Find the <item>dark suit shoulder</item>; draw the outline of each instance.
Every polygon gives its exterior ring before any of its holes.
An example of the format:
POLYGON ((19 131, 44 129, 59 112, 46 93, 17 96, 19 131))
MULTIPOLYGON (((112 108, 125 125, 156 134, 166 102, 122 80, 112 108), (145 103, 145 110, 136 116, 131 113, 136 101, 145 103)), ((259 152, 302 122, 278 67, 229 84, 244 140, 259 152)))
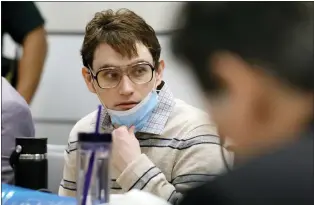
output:
POLYGON ((306 205, 314 204, 313 167, 313 133, 312 130, 304 135, 300 140, 278 151, 255 160, 248 164, 212 182, 202 186, 190 192, 186 197, 182 204, 192 204, 187 202, 193 198, 200 200, 198 204, 202 204, 201 200, 207 202, 203 204, 244 204, 257 205, 262 204, 273 205, 282 204, 289 205, 291 204, 306 205))

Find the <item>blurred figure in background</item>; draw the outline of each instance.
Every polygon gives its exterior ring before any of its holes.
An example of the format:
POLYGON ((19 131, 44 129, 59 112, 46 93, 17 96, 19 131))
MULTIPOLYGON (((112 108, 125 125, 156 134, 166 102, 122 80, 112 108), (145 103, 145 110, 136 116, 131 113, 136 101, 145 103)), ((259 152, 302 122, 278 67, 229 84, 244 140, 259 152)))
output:
POLYGON ((2 161, 1 166, 1 182, 8 183, 12 184, 14 179, 14 174, 12 169, 9 163, 9 159, 12 152, 15 148, 15 137, 35 137, 34 125, 31 113, 28 105, 26 102, 4 77, 2 77, 2 95, 1 110, 2 110, 1 117, 1 157, 2 161))
MULTIPOLYGON (((103 132, 112 132, 113 138, 113 145, 111 163, 111 182, 110 186, 112 194, 121 194, 134 189, 140 189, 163 198, 174 204, 187 190, 215 177, 225 171, 225 166, 220 151, 221 147, 215 125, 210 122, 209 117, 206 113, 174 97, 166 82, 163 81, 163 74, 165 67, 165 62, 160 58, 161 48, 155 32, 140 16, 127 9, 121 9, 116 12, 109 10, 96 13, 94 17, 87 25, 81 52, 83 63, 82 74, 89 91, 97 95, 104 108, 102 112, 101 124, 103 132)), ((80 120, 73 128, 70 134, 68 147, 65 153, 65 162, 63 179, 60 185, 59 195, 76 196, 76 145, 78 132, 93 132, 96 119, 96 112, 92 112, 80 120)))
POLYGON ((34 2, 1 2, 1 40, 5 33, 8 33, 16 43, 22 46, 23 52, 21 59, 9 59, 5 58, 2 52, 1 65, 2 76, 7 78, 7 79, 17 90, 24 98, 28 104, 30 104, 40 81, 41 76, 47 51, 47 45, 46 32, 44 28, 44 20, 34 2))
POLYGON ((313 3, 297 2, 191 2, 185 6, 182 15, 183 28, 173 40, 172 45, 174 53, 191 66, 208 98, 208 105, 210 112, 222 135, 231 137, 240 160, 239 167, 229 174, 215 180, 188 193, 181 204, 209 204, 213 205, 222 204, 248 204, 252 205, 261 204, 267 205, 290 204, 307 205, 314 204, 313 163, 313 134, 314 130, 313 117, 313 95, 314 87, 313 34, 314 16, 313 3))

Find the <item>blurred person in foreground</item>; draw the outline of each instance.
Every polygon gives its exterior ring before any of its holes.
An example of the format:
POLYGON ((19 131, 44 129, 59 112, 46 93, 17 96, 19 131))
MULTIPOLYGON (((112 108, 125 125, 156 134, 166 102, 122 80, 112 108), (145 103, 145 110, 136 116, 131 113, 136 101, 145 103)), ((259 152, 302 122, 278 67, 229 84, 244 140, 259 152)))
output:
POLYGON ((195 204, 209 204, 213 205, 222 204, 248 204, 252 205, 261 204, 265 205, 294 204, 314 204, 313 163, 313 93, 314 89, 313 32, 313 3, 297 2, 192 2, 186 4, 182 14, 183 29, 179 31, 172 41, 173 52, 182 60, 190 65, 198 79, 208 99, 208 107, 212 117, 222 135, 230 137, 234 144, 235 154, 239 157, 238 167, 228 174, 187 193, 180 205, 195 204))
MULTIPOLYGON (((158 196, 172 203, 176 202, 186 190, 199 185, 224 172, 226 168, 220 152, 221 147, 215 125, 211 123, 206 113, 174 97, 166 82, 163 81, 163 74, 165 67, 165 62, 160 58, 161 48, 155 32, 140 16, 127 9, 121 9, 116 12, 109 10, 97 12, 92 20, 87 24, 81 52, 83 63, 82 74, 89 91, 97 95, 103 106, 101 121, 101 129, 105 132, 112 132, 113 138, 113 143, 111 163, 111 182, 110 186, 112 194, 121 194, 134 189, 140 189, 158 196)), ((65 162, 63 178, 59 190, 59 195, 76 196, 76 145, 78 132, 93 132, 95 126, 96 116, 96 111, 82 118, 73 128, 70 134, 68 146, 65 152, 65 162)))
MULTIPOLYGON (((33 98, 40 80, 44 64, 47 51, 47 45, 46 32, 44 28, 44 20, 34 2, 21 1, 19 2, 11 2, 1 2, 1 38, 3 41, 3 34, 9 34, 14 41, 14 42, 23 47, 23 53, 20 59, 16 60, 5 58, 1 52, 1 66, 2 76, 6 78, 12 85, 24 98, 29 105, 33 98)), ((5 46, 2 42, 1 46, 5 46)), ((20 56, 16 56, 17 59, 20 56)))
POLYGON ((15 137, 35 137, 35 131, 32 116, 28 105, 24 99, 11 85, 3 76, 2 79, 2 87, 1 91, 2 96, 1 109, 1 158, 2 162, 1 167, 1 180, 3 183, 14 184, 14 173, 10 165, 9 160, 10 156, 12 152, 15 148, 15 137))

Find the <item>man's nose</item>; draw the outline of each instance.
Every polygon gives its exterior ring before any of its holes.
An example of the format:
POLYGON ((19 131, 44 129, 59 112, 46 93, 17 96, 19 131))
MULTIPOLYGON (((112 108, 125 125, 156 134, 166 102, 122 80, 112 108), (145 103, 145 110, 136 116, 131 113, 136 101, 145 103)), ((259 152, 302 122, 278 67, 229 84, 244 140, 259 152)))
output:
POLYGON ((133 83, 129 78, 128 76, 124 75, 121 80, 119 86, 119 94, 122 95, 130 95, 134 93, 134 87, 133 83))

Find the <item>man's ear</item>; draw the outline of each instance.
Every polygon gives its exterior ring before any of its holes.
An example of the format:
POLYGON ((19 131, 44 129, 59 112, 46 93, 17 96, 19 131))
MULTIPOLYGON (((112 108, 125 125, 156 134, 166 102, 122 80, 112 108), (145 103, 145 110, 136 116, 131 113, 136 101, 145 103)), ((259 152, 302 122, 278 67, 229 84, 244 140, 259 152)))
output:
POLYGON ((165 66, 164 60, 161 60, 158 65, 158 67, 156 71, 156 87, 160 85, 162 81, 163 77, 163 74, 165 66))
POLYGON ((92 76, 88 68, 84 67, 82 69, 82 75, 88 88, 90 92, 95 93, 96 93, 96 92, 93 82, 92 76))

